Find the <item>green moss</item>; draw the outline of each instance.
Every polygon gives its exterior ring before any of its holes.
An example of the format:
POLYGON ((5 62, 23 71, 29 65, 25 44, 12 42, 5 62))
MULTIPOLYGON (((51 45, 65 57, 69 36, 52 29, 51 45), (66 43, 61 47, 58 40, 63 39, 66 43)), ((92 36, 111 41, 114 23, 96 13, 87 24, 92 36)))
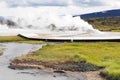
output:
POLYGON ((38 41, 26 39, 27 38, 22 38, 18 36, 0 36, 0 42, 13 42, 26 43, 35 44, 39 44, 43 43, 43 41, 39 41, 38 39, 38 41))
POLYGON ((83 19, 86 21, 90 24, 93 25, 94 28, 97 29, 101 30, 102 31, 109 31, 120 32, 120 25, 119 20, 120 22, 120 17, 118 16, 114 17, 105 17, 93 18, 83 19))
POLYGON ((106 67, 106 68, 102 73, 102 75, 108 79, 109 80, 120 80, 120 64, 113 63, 113 64, 110 65, 112 66, 106 67))
POLYGON ((30 60, 32 59, 37 61, 48 62, 65 62, 70 61, 74 62, 87 61, 89 63, 96 65, 96 66, 105 67, 105 70, 102 72, 105 74, 109 77, 112 79, 110 80, 120 80, 120 50, 120 43, 116 42, 98 42, 94 43, 67 43, 51 45, 44 46, 43 48, 37 51, 33 54, 27 55, 29 56, 25 56, 21 59, 24 60, 30 60))
POLYGON ((0 51, 0 55, 4 54, 3 53, 1 49, 0 51))
POLYGON ((28 40, 23 38, 22 38, 18 36, 0 36, 0 42, 10 42, 19 41, 23 41, 28 40))
POLYGON ((112 32, 120 32, 120 30, 112 30, 112 32))

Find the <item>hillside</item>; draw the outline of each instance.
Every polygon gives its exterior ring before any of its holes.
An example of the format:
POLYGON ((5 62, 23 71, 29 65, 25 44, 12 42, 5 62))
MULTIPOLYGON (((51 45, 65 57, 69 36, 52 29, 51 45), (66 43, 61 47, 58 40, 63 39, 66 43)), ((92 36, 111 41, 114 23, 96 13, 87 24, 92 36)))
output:
POLYGON ((102 31, 120 31, 120 16, 116 16, 112 17, 105 17, 93 18, 89 18, 83 19, 86 21, 90 24, 93 25, 94 28, 97 29, 98 29, 102 31))
POLYGON ((120 16, 120 9, 114 9, 116 10, 111 10, 103 11, 99 12, 91 13, 80 15, 82 19, 88 18, 92 18, 103 17, 109 17, 120 16))
POLYGON ((119 31, 120 33, 120 9, 116 9, 114 10, 110 10, 98 12, 85 14, 80 15, 76 15, 72 17, 79 16, 90 24, 96 29, 98 29, 102 31, 119 31))
MULTIPOLYGON (((116 9, 114 10, 110 10, 99 12, 92 13, 79 15, 75 15, 72 17, 79 16, 90 24, 93 25, 94 28, 97 29, 101 30, 102 31, 119 31, 120 33, 120 9, 116 9)), ((9 19, 7 19, 2 16, 0 16, 0 24, 4 25, 5 24, 9 26, 11 28, 12 26, 12 28, 16 26, 18 24, 13 21, 9 19)))

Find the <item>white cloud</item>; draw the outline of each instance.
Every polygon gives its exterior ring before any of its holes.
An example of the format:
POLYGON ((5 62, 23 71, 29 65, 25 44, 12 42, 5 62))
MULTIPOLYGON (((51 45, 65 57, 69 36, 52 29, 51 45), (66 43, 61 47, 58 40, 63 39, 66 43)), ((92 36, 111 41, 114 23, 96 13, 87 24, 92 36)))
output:
POLYGON ((25 6, 25 5, 29 6, 27 5, 32 6, 30 5, 35 6, 39 6, 37 5, 42 6, 40 5, 44 6, 43 5, 47 6, 45 5, 50 6, 58 6, 56 5, 61 6, 67 5, 67 4, 69 0, 0 0, 0 1, 4 1, 10 6, 25 6))
POLYGON ((4 8, 8 6, 7 5, 6 2, 2 1, 0 3, 0 8, 4 8))
POLYGON ((43 5, 42 6, 44 5, 47 6, 45 5, 50 6, 58 6, 56 5, 61 6, 67 6, 68 4, 73 5, 73 4, 78 6, 81 7, 89 7, 104 6, 109 6, 116 7, 120 8, 120 0, 0 0, 0 1, 4 2, 2 1, 6 2, 9 6, 24 6, 22 5, 36 6, 41 5, 39 6, 43 5))
POLYGON ((90 2, 90 0, 83 0, 86 2, 90 2))
POLYGON ((100 1, 103 5, 115 7, 119 7, 120 9, 120 0, 100 0, 100 1))
MULTIPOLYGON (((9 9, 4 7, 11 6, 15 6, 13 7, 18 6, 25 6, 25 5, 29 6, 27 5, 32 6, 37 6, 35 5, 44 6, 42 5, 46 6, 46 4, 49 8, 51 5, 57 6, 55 5, 59 5, 56 7, 60 6, 59 11, 62 11, 63 13, 67 12, 73 14, 81 14, 94 12, 106 10, 113 9, 120 9, 120 5, 118 4, 120 4, 120 0, 0 0, 0 7, 1 11, 0 16, 3 12, 4 15, 4 11, 6 11, 9 9), (61 6, 68 7, 67 5, 75 5, 73 6, 69 6, 69 8, 61 8, 61 6)), ((55 11, 51 11, 51 12, 55 12, 56 10, 55 11)))
MULTIPOLYGON (((103 0, 105 1, 101 0, 0 0, 1 1, 0 4, 0 16, 5 16, 3 17, 11 19, 17 23, 17 22, 20 23, 20 27, 23 26, 21 27, 26 27, 26 23, 27 25, 31 25, 32 24, 35 28, 36 30, 36 27, 41 26, 42 29, 43 25, 45 26, 48 26, 49 22, 53 21, 54 20, 52 19, 56 19, 54 21, 57 21, 56 18, 56 16, 67 15, 78 15, 82 14, 95 12, 100 11, 111 9, 116 9, 116 8, 120 9, 120 4, 119 6, 120 1, 118 0, 113 0, 109 1, 103 0), (40 5, 40 7, 30 7, 31 6, 37 6, 35 5, 40 5), (43 22, 39 21, 39 19, 42 19, 43 22), (47 24, 46 21, 46 20, 49 20, 47 24), (21 7, 22 6, 26 6, 28 7, 21 7), (54 5, 53 7, 50 5, 54 5), (19 6, 19 7, 15 7, 15 6, 19 6), (55 6, 56 5, 58 5, 60 6, 55 6), (11 5, 12 7, 12 8, 10 7, 11 5), (66 5, 71 5, 69 6, 66 5), (29 5, 29 7, 27 6, 29 5), (14 5, 14 9, 13 7, 14 5), (45 21, 44 19, 45 17, 45 21), (65 6, 62 6, 63 5, 65 6), (45 6, 47 7, 44 7, 45 6)), ((68 19, 68 21, 71 20, 73 19, 68 19)), ((66 22, 62 20, 64 22, 59 22, 61 23, 66 22)), ((59 16, 58 19, 59 21, 59 16)), ((72 23, 71 21, 70 24, 72 23)), ((81 26, 81 23, 80 24, 81 26)))

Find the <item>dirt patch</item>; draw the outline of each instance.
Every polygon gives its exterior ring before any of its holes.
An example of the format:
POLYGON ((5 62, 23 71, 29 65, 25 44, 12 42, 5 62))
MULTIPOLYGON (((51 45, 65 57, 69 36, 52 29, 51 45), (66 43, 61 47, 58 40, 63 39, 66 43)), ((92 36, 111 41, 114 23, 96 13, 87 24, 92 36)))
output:
POLYGON ((94 65, 89 63, 83 62, 64 62, 66 63, 58 62, 57 63, 51 62, 44 62, 32 60, 30 60, 24 61, 26 60, 22 61, 24 60, 14 59, 10 64, 10 66, 9 67, 13 69, 25 69, 32 68, 43 69, 47 68, 55 70, 59 70, 60 72, 60 70, 71 71, 83 71, 81 72, 90 71, 95 71, 100 69, 100 67, 94 65))
MULTIPOLYGON (((101 70, 97 70, 99 71, 92 71, 86 72, 82 72, 83 75, 86 75, 87 79, 90 80, 106 80, 106 79, 100 76, 101 70)), ((108 78, 108 80, 109 80, 109 79, 108 78)))
POLYGON ((26 69, 30 68, 39 69, 47 69, 52 70, 56 73, 66 73, 66 71, 76 71, 82 73, 82 75, 86 76, 87 80, 107 80, 105 79, 100 76, 100 71, 101 73, 100 67, 98 67, 94 65, 87 63, 77 63, 73 62, 75 63, 70 62, 62 63, 52 63, 42 62, 38 62, 34 60, 26 61, 21 61, 17 59, 16 59, 11 62, 9 67, 13 69, 26 69))
POLYGON ((100 70, 101 68, 92 64, 84 62, 78 62, 80 63, 76 62, 67 62, 63 63, 57 62, 58 63, 53 62, 55 63, 51 62, 44 62, 32 60, 20 60, 16 58, 17 59, 15 59, 12 61, 11 62, 9 68, 16 69, 30 69, 28 68, 33 69, 31 68, 38 69, 46 69, 51 70, 56 73, 66 73, 66 71, 69 71, 76 72, 76 71, 81 73, 86 76, 87 80, 106 80, 99 75, 101 71, 100 70))

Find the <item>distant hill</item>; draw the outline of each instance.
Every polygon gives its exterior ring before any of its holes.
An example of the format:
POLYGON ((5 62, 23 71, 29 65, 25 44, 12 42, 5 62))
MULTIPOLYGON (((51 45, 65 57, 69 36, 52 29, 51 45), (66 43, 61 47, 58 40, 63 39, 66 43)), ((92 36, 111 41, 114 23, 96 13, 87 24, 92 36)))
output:
POLYGON ((110 10, 98 12, 91 13, 79 15, 72 16, 74 17, 79 16, 90 24, 96 29, 98 29, 102 31, 119 31, 120 33, 120 9, 116 9, 114 10, 110 10))
POLYGON ((4 17, 0 16, 0 22, 1 22, 5 20, 4 17))
POLYGON ((88 22, 90 24, 96 29, 98 29, 102 31, 119 31, 120 33, 120 16, 114 16, 112 17, 104 17, 90 18, 84 18, 84 20, 88 22))
POLYGON ((75 16, 79 16, 83 19, 88 18, 92 18, 105 17, 109 17, 120 16, 120 9, 116 9, 114 10, 109 10, 100 12, 90 13, 81 15, 77 15, 75 16))

